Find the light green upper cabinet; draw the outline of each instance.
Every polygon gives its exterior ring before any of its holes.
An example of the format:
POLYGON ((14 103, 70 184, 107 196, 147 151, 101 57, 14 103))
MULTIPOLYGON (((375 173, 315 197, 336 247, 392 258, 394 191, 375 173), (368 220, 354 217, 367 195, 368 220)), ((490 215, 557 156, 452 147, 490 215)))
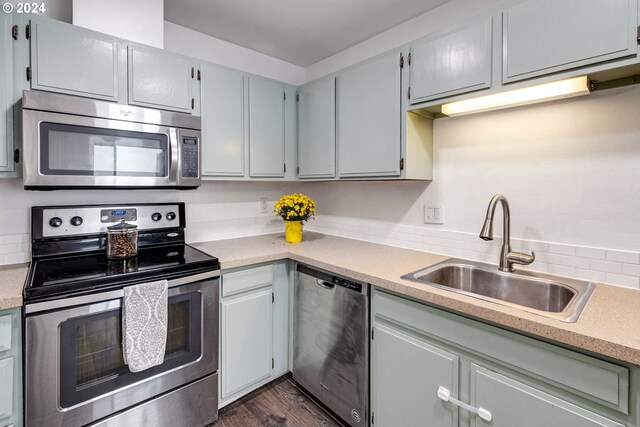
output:
POLYGON ((128 77, 129 85, 128 98, 129 104, 176 111, 199 114, 199 98, 196 104, 198 92, 193 90, 197 70, 195 65, 190 59, 158 49, 128 46, 128 77))
POLYGON ((0 68, 0 172, 9 172, 14 170, 15 166, 13 159, 14 140, 13 131, 13 73, 12 40, 11 36, 12 30, 12 16, 9 14, 0 15, 0 31, 2 31, 0 38, 0 61, 3 65, 0 68))
POLYGON ((348 69, 338 75, 337 80, 337 126, 338 174, 339 178, 376 177, 396 177, 400 175, 401 139, 401 90, 400 51, 393 51, 348 69))
POLYGON ((203 142, 203 176, 228 177, 243 177, 245 172, 244 163, 244 115, 244 85, 245 79, 242 73, 202 63, 201 99, 202 134, 203 142))
POLYGON ((452 427, 457 425, 458 416, 457 411, 450 411, 439 402, 436 392, 439 386, 444 386, 457 395, 458 391, 459 360, 457 356, 433 346, 421 339, 406 332, 375 322, 373 328, 374 339, 371 343, 371 370, 376 374, 372 376, 371 387, 371 402, 375 417, 375 426, 427 426, 452 427))
POLYGON ((637 54, 636 28, 638 20, 637 15, 637 0, 528 0, 507 8, 503 14, 503 83, 511 82, 633 55, 637 54))
POLYGON ((249 77, 249 151, 250 177, 281 178, 285 176, 285 125, 284 121, 285 91, 284 84, 256 77, 249 77))
POLYGON ((298 94, 298 165, 300 178, 335 178, 335 148, 336 144, 335 135, 335 77, 329 78, 300 87, 298 94))
POLYGON ((298 180, 297 167, 298 161, 297 152, 298 130, 298 116, 296 96, 298 87, 286 84, 285 89, 284 123, 285 153, 285 170, 284 180, 290 181, 294 181, 298 180))
POLYGON ((486 17, 467 26, 436 38, 413 44, 411 48, 410 79, 412 104, 491 87, 492 57, 492 17, 486 17))
POLYGON ((118 60, 119 43, 115 39, 103 34, 83 29, 49 19, 33 18, 30 23, 31 41, 31 89, 43 90, 114 101, 118 99, 118 60))

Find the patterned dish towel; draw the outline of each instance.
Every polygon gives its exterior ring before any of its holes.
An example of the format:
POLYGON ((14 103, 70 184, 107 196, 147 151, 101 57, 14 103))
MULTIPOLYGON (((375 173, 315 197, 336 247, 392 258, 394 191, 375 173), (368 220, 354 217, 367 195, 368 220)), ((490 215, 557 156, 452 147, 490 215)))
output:
POLYGON ((122 330, 124 363, 128 365, 131 372, 138 372, 163 363, 165 353, 167 334, 168 300, 168 280, 162 280, 125 287, 122 308, 122 330))

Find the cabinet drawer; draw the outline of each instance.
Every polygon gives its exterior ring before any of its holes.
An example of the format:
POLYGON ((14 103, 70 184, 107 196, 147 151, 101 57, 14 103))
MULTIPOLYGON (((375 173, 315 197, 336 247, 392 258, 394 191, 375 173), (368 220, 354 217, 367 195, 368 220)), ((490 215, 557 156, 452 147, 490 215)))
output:
POLYGON ((2 352, 11 349, 12 335, 12 317, 10 314, 0 316, 0 352, 2 352))
POLYGON ((272 285, 273 281, 273 265, 267 265, 259 267, 252 268, 245 270, 223 274, 222 279, 222 296, 225 297, 250 290, 272 285))
POLYGON ((422 332, 426 335, 441 340, 470 352, 496 360, 503 365, 600 404, 629 415, 629 372, 627 368, 494 327, 402 298, 383 293, 374 290, 373 311, 374 315, 422 332))
POLYGON ((14 388, 13 381, 13 357, 0 360, 0 420, 11 417, 13 408, 13 392, 14 388))

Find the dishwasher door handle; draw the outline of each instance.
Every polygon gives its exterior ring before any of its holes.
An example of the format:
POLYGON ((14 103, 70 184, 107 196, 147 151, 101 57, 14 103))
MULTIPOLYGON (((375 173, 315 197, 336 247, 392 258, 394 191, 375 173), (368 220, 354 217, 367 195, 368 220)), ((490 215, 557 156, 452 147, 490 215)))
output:
POLYGON ((316 279, 316 283, 321 287, 325 289, 333 289, 335 286, 335 284, 321 279, 316 279))

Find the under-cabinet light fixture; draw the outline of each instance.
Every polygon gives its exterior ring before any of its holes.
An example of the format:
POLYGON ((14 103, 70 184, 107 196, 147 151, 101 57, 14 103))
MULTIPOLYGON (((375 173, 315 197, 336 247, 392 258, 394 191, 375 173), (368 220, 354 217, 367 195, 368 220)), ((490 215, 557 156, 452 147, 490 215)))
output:
POLYGON ((508 91, 450 103, 442 105, 442 113, 448 116, 454 116, 487 111, 565 98, 589 94, 589 82, 587 76, 581 76, 579 77, 571 78, 508 91))

